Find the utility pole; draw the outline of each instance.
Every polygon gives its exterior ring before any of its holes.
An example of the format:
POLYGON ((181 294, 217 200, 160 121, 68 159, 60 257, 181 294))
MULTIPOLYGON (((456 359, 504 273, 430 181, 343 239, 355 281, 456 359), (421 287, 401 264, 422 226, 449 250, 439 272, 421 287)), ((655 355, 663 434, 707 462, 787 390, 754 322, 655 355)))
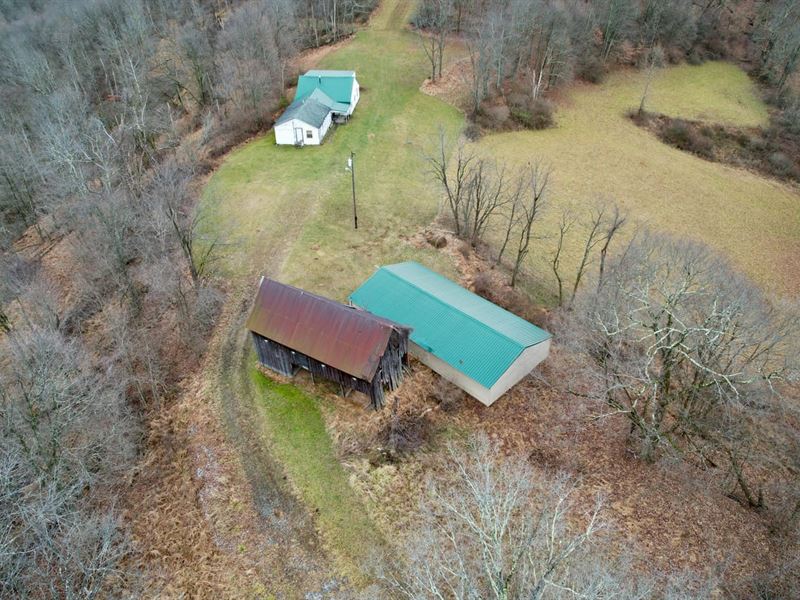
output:
POLYGON ((348 159, 347 168, 351 173, 352 188, 353 210, 354 225, 354 229, 358 228, 357 208, 356 201, 355 174, 355 162, 354 160, 355 154, 352 150, 348 159))

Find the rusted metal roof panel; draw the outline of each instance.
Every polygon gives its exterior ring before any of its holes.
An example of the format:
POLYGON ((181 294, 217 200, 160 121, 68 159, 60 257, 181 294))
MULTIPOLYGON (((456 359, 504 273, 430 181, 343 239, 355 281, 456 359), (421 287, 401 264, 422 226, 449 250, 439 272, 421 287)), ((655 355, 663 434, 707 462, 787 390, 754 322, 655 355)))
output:
POLYGON ((268 278, 262 277, 252 311, 246 324, 248 330, 308 356, 357 378, 372 381, 393 330, 403 331, 408 329, 391 321, 268 278))

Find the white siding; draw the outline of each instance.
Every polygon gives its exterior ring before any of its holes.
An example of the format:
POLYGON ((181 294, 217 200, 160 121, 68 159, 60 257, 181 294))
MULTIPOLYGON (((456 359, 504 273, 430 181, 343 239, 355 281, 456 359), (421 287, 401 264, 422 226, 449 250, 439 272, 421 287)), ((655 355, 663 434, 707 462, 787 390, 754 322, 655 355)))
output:
POLYGON ((283 145, 292 145, 295 143, 294 130, 294 121, 292 120, 275 126, 274 129, 276 144, 283 145))
POLYGON ((429 352, 423 349, 413 342, 409 342, 409 352, 427 366, 442 377, 466 392, 487 406, 493 402, 489 400, 490 390, 448 364, 429 352))
POLYGON ((414 343, 410 341, 409 348, 410 353, 438 374, 487 406, 492 404, 514 385, 531 372, 533 368, 545 359, 549 355, 550 339, 525 349, 491 389, 486 387, 414 343))
POLYGON ((540 343, 526 348, 503 375, 491 388, 489 397, 491 398, 490 404, 499 398, 514 385, 526 376, 540 363, 546 359, 549 354, 550 344, 550 338, 540 343))
POLYGON ((302 128, 303 145, 320 145, 330 127, 332 117, 330 111, 326 116, 321 127, 317 128, 297 119, 291 120, 274 127, 276 144, 283 145, 294 145, 296 140, 295 133, 295 128, 302 128), (307 136, 309 131, 311 132, 311 137, 307 136))
POLYGON ((350 104, 348 110, 348 116, 352 114, 359 100, 360 96, 360 86, 358 82, 354 79, 351 95, 351 99, 350 104))
POLYGON ((332 121, 332 112, 328 112, 322 125, 317 133, 318 140, 317 144, 321 144, 322 141, 326 135, 331 125, 332 121))

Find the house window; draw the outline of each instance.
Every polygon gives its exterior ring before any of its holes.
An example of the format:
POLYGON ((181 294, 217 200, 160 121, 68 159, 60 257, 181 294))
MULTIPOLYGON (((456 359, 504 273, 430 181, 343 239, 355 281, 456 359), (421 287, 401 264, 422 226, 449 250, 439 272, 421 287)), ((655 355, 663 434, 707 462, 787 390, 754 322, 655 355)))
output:
POLYGON ((307 130, 306 133, 306 137, 309 139, 313 138, 313 131, 311 130, 307 130))

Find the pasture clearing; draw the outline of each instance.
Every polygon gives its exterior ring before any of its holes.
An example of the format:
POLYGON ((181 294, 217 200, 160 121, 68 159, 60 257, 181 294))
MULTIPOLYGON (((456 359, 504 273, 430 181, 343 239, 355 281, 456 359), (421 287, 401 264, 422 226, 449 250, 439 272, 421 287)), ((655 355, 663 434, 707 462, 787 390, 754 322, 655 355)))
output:
MULTIPOLYGON (((263 273, 341 301, 382 262, 417 259, 454 276, 455 270, 448 258, 432 249, 419 250, 404 241, 437 215, 436 187, 424 173, 426 145, 440 126, 455 136, 464 122, 456 109, 419 92, 420 73, 426 69, 415 38, 402 30, 411 6, 406 2, 389 2, 380 7, 369 27, 358 32, 349 43, 323 57, 319 68, 355 70, 363 86, 361 100, 350 122, 330 132, 322 147, 299 149, 275 146, 272 131, 232 152, 208 183, 201 205, 209 235, 223 234, 229 242, 220 268, 233 287, 223 320, 230 324, 215 345, 221 380, 228 381, 231 369, 248 369, 255 361, 249 338, 241 328, 250 295, 263 273), (343 168, 351 150, 356 153, 359 230, 353 230, 350 173, 343 168)), ((382 534, 372 526, 361 498, 350 492, 346 472, 336 463, 317 400, 288 385, 275 384, 254 373, 249 385, 218 386, 217 401, 235 416, 228 419, 229 435, 259 441, 275 456, 314 519, 338 568, 356 582, 365 582, 364 558, 381 551, 382 534), (265 417, 247 420, 246 410, 265 417)), ((241 461, 251 462, 244 450, 241 461)), ((264 486, 254 480, 254 490, 264 486)))
MULTIPOLYGON (((477 143, 478 151, 516 165, 538 158, 553 168, 550 208, 539 229, 546 236, 553 236, 563 208, 584 215, 597 197, 616 200, 634 220, 658 231, 701 241, 723 252, 739 268, 770 291, 787 295, 800 293, 800 194, 796 188, 742 169, 708 161, 666 145, 625 117, 626 110, 638 107, 646 74, 625 70, 613 75, 601 86, 576 85, 565 94, 556 115, 557 126, 551 130, 510 132, 486 136, 477 143)), ((758 99, 754 85, 738 67, 724 63, 707 63, 701 66, 685 65, 662 70, 656 75, 649 97, 648 110, 691 119, 707 119, 739 126, 755 126, 765 123, 766 109, 758 99)), ((531 251, 529 268, 539 281, 552 281, 548 262, 555 242, 546 239, 531 251)))

